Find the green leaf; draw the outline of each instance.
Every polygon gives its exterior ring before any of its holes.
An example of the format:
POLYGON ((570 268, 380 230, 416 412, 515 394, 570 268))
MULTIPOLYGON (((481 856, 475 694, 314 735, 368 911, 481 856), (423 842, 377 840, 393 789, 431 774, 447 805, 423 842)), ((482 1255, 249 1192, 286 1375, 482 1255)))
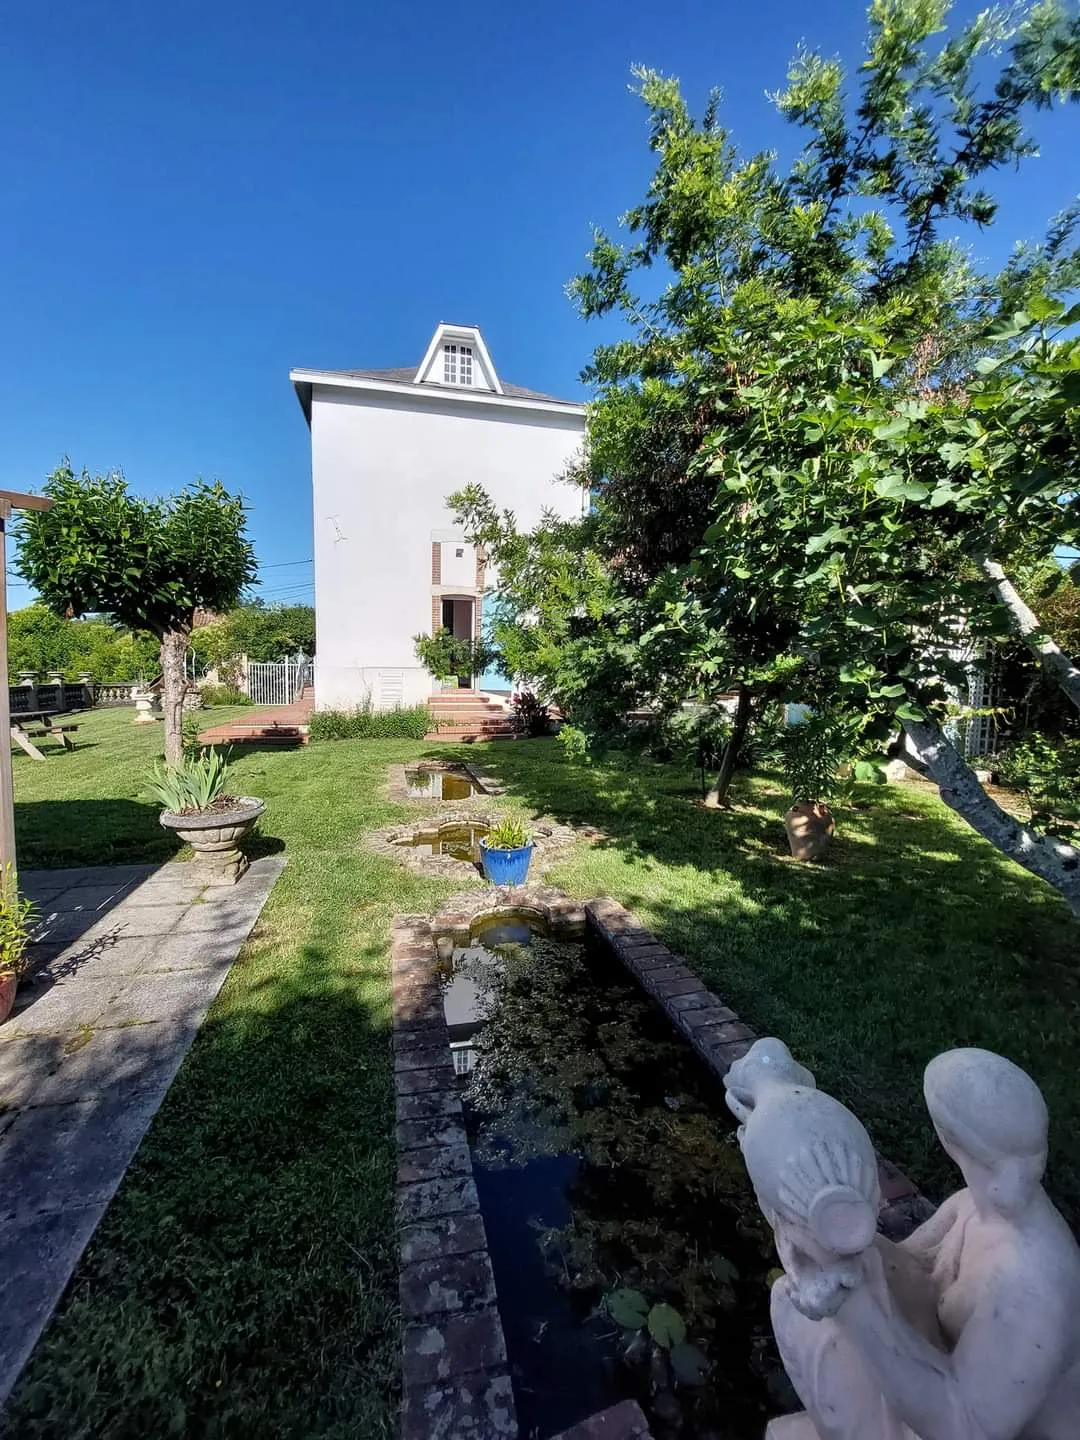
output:
POLYGON ((857 760, 854 766, 854 775, 856 780, 862 783, 882 784, 887 782, 887 777, 884 766, 881 762, 866 760, 857 760))
POLYGON ((781 1268, 777 1267, 770 1270, 766 1277, 766 1284, 771 1288, 779 1279, 783 1278, 786 1272, 781 1268))
POLYGON ((921 721, 926 719, 926 712, 910 702, 906 702, 895 708, 895 713, 899 719, 915 722, 921 721))
POLYGON ((729 1283, 739 1278, 739 1272, 736 1266, 724 1256, 718 1255, 711 1257, 707 1267, 714 1278, 723 1283, 729 1283))
POLYGON ((887 698, 897 698, 906 694, 906 688, 902 683, 883 687, 875 693, 878 695, 887 698))
POLYGON ((920 501, 925 499, 931 494, 929 486, 919 482, 907 481, 895 475, 887 475, 875 482, 874 491, 880 498, 895 499, 901 501, 920 501))
POLYGON ((899 416, 873 427, 873 435, 879 440, 891 440, 901 437, 910 429, 911 421, 905 417, 899 416))
POLYGON ((708 1358, 696 1347, 685 1342, 676 1344, 672 1347, 669 1357, 673 1373, 680 1384, 690 1387, 703 1385, 709 1369, 708 1358))
POLYGON ((616 1324, 628 1329, 640 1329, 645 1323, 650 1314, 647 1300, 639 1291, 629 1288, 619 1288, 609 1293, 606 1298, 606 1307, 609 1314, 616 1324))
POLYGON ((658 1345, 666 1349, 685 1341, 685 1325, 679 1312, 666 1303, 658 1303, 649 1310, 647 1320, 649 1332, 658 1345))
POLYGON ((985 356, 977 360, 975 366, 976 371, 982 375, 988 375, 998 369, 1004 362, 1005 357, 999 357, 985 356))
POLYGON ((896 357, 891 358, 879 357, 871 353, 871 366, 874 379, 880 379, 890 371, 896 363, 896 357))

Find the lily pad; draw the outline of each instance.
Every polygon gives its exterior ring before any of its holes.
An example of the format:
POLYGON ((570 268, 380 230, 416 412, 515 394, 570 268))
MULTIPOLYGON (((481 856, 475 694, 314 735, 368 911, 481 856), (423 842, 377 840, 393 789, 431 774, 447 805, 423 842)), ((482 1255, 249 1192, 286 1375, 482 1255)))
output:
POLYGON ((715 1279, 723 1283, 729 1283, 739 1278, 739 1272, 736 1266, 722 1255, 715 1255, 708 1261, 708 1270, 715 1279))
POLYGON ((710 1366, 707 1357, 695 1346, 686 1342, 675 1344, 670 1351, 670 1360, 673 1373, 680 1384, 690 1387, 703 1385, 710 1366))
POLYGON ((679 1312, 666 1303, 660 1303, 653 1306, 648 1313, 647 1321, 649 1331, 656 1343, 666 1350, 685 1341, 685 1325, 679 1312))
POLYGON ((648 1302, 640 1292, 630 1288, 619 1288, 609 1293, 606 1299, 606 1306, 609 1314, 615 1323, 627 1329, 639 1329, 645 1324, 649 1314, 648 1302))

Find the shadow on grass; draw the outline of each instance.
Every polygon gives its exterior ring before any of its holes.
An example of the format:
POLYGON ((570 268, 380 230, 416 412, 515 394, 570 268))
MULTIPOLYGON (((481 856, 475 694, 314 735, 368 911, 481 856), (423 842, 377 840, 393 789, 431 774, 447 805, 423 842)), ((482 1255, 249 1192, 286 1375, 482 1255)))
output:
MULTIPOLYGON (((15 804, 16 843, 21 868, 64 868, 87 865, 105 865, 139 863, 162 863, 176 858, 184 849, 173 833, 159 825, 160 806, 130 799, 97 798, 89 799, 22 801, 15 804)), ((284 848, 284 841, 257 828, 244 841, 242 849, 253 858, 280 853, 284 848)))
POLYGON ((16 842, 21 866, 54 868, 91 864, 162 862, 175 857, 181 846, 158 822, 159 806, 128 799, 95 798, 89 799, 18 801, 15 805, 16 842))
MULTIPOLYGON (((78 1434, 140 1440, 147 1435, 342 1437, 387 1440, 396 1433, 397 1329, 392 1194, 393 1160, 390 1046, 387 1017, 362 999, 358 982, 386 964, 383 951, 361 950, 345 966, 333 955, 332 918, 315 921, 309 940, 282 958, 256 939, 234 968, 33 1355, 0 1422, 2 1435, 59 1440, 78 1434)), ((142 1060, 149 1074, 157 1063, 148 1031, 142 1060)))
POLYGON ((927 1121, 921 1093, 921 1071, 933 1054, 956 1045, 977 1045, 1005 1053, 1029 1070, 1044 1089, 1054 1120, 1050 1187, 1073 1223, 1080 1221, 1080 1098, 1074 1078, 1080 1035, 1080 931, 1056 893, 996 853, 921 786, 892 786, 860 791, 857 808, 837 808, 837 836, 823 864, 797 864, 789 856, 783 824, 786 797, 778 784, 740 776, 733 808, 707 812, 697 802, 690 773, 653 763, 569 766, 554 746, 533 743, 488 746, 483 759, 512 799, 567 823, 590 823, 608 836, 555 871, 585 897, 608 892, 640 913, 760 1033, 780 1034, 817 1074, 820 1083, 856 1110, 882 1149, 938 1195, 957 1183, 927 1121))

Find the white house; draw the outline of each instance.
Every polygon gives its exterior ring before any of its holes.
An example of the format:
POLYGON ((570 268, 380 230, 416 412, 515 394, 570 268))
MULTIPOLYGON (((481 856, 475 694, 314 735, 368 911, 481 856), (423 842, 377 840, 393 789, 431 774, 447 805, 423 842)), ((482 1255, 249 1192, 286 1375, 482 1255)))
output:
POLYGON ((418 366, 401 369, 334 371, 296 369, 290 375, 311 431, 314 508, 314 565, 317 633, 315 697, 316 708, 350 707, 368 698, 378 709, 421 702, 433 692, 433 680, 415 659, 413 636, 444 626, 463 639, 480 635, 483 590, 492 584, 483 560, 455 526, 446 505, 447 495, 472 481, 484 486, 499 508, 511 508, 522 528, 532 527, 546 508, 567 516, 580 513, 583 497, 575 487, 554 482, 582 443, 585 407, 501 381, 477 327, 439 324, 418 366))

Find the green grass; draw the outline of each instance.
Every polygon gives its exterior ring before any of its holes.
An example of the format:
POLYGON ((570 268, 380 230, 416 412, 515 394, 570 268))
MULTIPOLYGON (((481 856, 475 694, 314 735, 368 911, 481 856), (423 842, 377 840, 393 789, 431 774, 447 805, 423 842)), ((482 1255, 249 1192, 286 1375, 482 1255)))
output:
MULTIPOLYGON (((451 889, 363 852, 362 833, 404 813, 381 799, 389 764, 440 750, 418 741, 340 741, 291 752, 237 752, 235 788, 267 799, 259 844, 267 852, 283 845, 289 862, 21 1382, 6 1421, 11 1436, 106 1440, 151 1435, 388 1437, 396 1431, 397 1333, 387 938, 394 911, 430 911, 451 889)), ((766 778, 743 781, 735 811, 703 811, 685 774, 647 762, 571 768, 552 741, 470 747, 507 784, 506 810, 599 825, 609 840, 574 851, 552 878, 583 898, 611 893, 636 910, 760 1031, 778 1033, 867 1123, 880 1146, 937 1194, 951 1179, 935 1148, 920 1098, 920 1068, 935 1051, 960 1042, 998 1048, 1028 1067, 1044 1087, 1054 1116, 1052 1190, 1074 1223, 1080 1215, 1080 1101, 1074 1079, 1080 1012, 1076 927, 1051 891, 1001 859, 920 786, 866 792, 870 808, 839 812, 839 835, 825 864, 798 867, 786 855, 780 790, 766 778)), ((175 843, 158 827, 144 777, 161 732, 109 711, 85 717, 75 754, 15 760, 18 834, 23 865, 166 857, 175 843)))

